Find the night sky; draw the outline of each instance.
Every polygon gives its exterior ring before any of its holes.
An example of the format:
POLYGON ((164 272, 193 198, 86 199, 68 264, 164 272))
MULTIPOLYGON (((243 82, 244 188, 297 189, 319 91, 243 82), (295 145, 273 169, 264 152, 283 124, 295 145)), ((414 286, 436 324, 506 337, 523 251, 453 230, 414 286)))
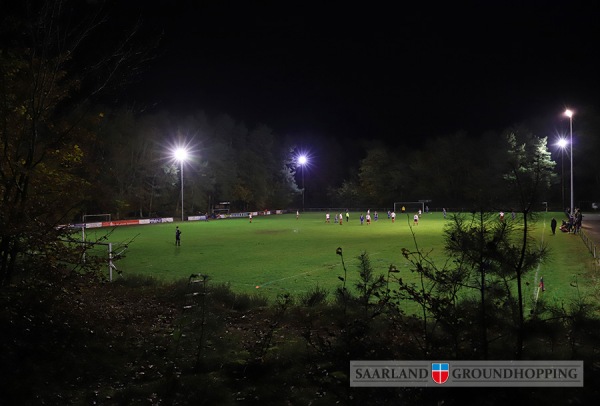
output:
POLYGON ((546 117, 560 124, 560 114, 567 105, 576 109, 597 104, 600 99, 600 69, 597 32, 598 6, 589 3, 541 1, 517 2, 422 2, 418 4, 362 2, 153 1, 130 6, 129 14, 142 13, 148 34, 165 31, 158 58, 146 68, 135 95, 160 108, 177 112, 205 111, 226 113, 250 126, 260 123, 270 126, 278 134, 296 137, 334 137, 345 142, 382 139, 389 143, 416 144, 425 137, 446 135, 463 129, 475 137, 487 130, 501 130, 513 124, 533 118, 546 117))

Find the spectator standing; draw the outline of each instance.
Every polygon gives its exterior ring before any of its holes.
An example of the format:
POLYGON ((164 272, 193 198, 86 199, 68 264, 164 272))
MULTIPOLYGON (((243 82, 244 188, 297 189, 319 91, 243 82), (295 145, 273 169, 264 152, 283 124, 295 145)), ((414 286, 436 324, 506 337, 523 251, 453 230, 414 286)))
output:
POLYGON ((176 226, 175 239, 176 237, 176 246, 180 246, 181 244, 181 234, 182 234, 178 226, 176 226))
POLYGON ((583 217, 581 212, 578 208, 576 211, 575 224, 575 231, 576 233, 580 231, 582 224, 582 217, 583 217))

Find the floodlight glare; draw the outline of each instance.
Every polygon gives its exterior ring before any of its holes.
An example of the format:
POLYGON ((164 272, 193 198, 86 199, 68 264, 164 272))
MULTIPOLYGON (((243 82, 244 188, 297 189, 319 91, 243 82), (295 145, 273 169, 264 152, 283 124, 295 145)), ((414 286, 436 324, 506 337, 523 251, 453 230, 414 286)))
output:
POLYGON ((188 151, 184 148, 177 148, 174 152, 174 158, 178 161, 182 162, 188 159, 188 151))
POLYGON ((301 166, 306 164, 307 162, 307 157, 304 155, 302 155, 298 157, 298 162, 300 166, 301 164, 301 166))
POLYGON ((556 145, 562 149, 565 149, 568 144, 568 143, 567 139, 563 138, 561 138, 557 141, 556 145))

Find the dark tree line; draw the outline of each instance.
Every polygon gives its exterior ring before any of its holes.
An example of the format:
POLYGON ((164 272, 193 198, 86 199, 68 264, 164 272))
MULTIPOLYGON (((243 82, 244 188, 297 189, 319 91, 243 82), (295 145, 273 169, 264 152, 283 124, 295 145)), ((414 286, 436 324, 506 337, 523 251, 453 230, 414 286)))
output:
POLYGON ((186 117, 176 117, 165 112, 152 115, 136 115, 130 110, 118 110, 104 115, 104 122, 99 131, 99 142, 91 163, 102 169, 97 181, 100 186, 97 193, 93 194, 87 203, 86 211, 93 213, 103 212, 114 213, 118 218, 129 217, 170 216, 180 212, 181 164, 172 157, 175 148, 181 146, 189 149, 189 159, 183 163, 184 208, 187 215, 211 213, 213 207, 221 201, 229 201, 236 210, 255 210, 283 208, 288 206, 298 191, 293 178, 295 167, 291 146, 280 143, 271 129, 265 126, 250 129, 225 114, 212 118, 202 112, 186 117))
MULTIPOLYGON (((390 207, 394 201, 416 201, 428 198, 436 208, 446 207, 466 211, 484 209, 492 211, 514 209, 518 209, 518 202, 511 199, 505 177, 511 147, 510 134, 517 134, 534 138, 543 145, 547 154, 544 158, 552 170, 555 165, 550 155, 547 137, 538 137, 529 130, 522 127, 508 128, 500 133, 489 133, 477 138, 469 137, 463 132, 433 138, 424 142, 418 149, 407 149, 404 145, 395 149, 382 146, 366 150, 366 157, 360 161, 357 176, 344 182, 342 186, 332 191, 332 196, 344 207, 343 201, 352 201, 351 206, 367 206, 390 207)), ((541 202, 546 200, 558 202, 558 178, 553 176, 540 192, 536 210, 541 208, 541 202)))

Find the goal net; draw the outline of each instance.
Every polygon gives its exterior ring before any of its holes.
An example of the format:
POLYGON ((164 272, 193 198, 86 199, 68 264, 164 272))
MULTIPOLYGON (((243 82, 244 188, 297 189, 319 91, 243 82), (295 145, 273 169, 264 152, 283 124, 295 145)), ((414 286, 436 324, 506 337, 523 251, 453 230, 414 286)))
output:
POLYGON ((83 223, 85 224, 89 223, 104 222, 110 222, 111 220, 111 214, 88 214, 90 215, 85 214, 87 215, 83 215, 83 223))
POLYGON ((394 210, 396 214, 399 214, 404 212, 411 213, 417 213, 420 209, 422 213, 424 213, 425 207, 425 203, 423 202, 394 202, 394 210))

